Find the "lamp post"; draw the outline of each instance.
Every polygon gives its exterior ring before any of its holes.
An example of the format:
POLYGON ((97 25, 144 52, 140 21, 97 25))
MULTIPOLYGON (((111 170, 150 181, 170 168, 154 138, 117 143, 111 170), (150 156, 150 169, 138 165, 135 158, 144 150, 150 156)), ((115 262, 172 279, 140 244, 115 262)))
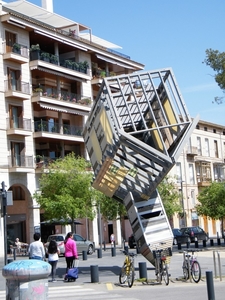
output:
POLYGON ((98 222, 99 232, 99 238, 100 248, 102 252, 102 228, 101 219, 100 204, 98 204, 98 218, 99 224, 98 222))
POLYGON ((6 213, 7 197, 7 193, 5 189, 5 183, 4 181, 1 183, 2 187, 2 215, 3 219, 4 235, 4 260, 5 266, 7 263, 7 224, 6 213))
POLYGON ((183 213, 184 227, 186 227, 186 215, 184 205, 183 190, 183 182, 181 178, 180 182, 181 188, 181 197, 182 205, 183 213))

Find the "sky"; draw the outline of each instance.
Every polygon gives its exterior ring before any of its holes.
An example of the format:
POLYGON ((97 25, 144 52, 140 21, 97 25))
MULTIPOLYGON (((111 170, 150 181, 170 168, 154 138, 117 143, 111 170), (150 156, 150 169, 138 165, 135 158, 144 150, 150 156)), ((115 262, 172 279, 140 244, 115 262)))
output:
MULTIPOLYGON (((200 0, 190 0, 186 1, 182 0, 111 0, 53 0, 53 8, 54 12, 69 19, 87 26, 91 28, 93 34, 122 47, 122 49, 114 49, 131 57, 131 59, 145 65, 145 71, 171 67, 172 68, 180 91, 191 117, 199 115, 201 120, 207 121, 225 126, 225 103, 220 105, 213 103, 215 96, 225 96, 223 92, 218 86, 214 79, 215 72, 203 63, 206 56, 205 50, 210 48, 221 52, 225 51, 224 21, 225 5, 225 0, 206 1, 200 0)), ((29 2, 41 6, 41 0, 29 0, 29 2)), ((9 0, 4 0, 7 2, 12 2, 9 0)))

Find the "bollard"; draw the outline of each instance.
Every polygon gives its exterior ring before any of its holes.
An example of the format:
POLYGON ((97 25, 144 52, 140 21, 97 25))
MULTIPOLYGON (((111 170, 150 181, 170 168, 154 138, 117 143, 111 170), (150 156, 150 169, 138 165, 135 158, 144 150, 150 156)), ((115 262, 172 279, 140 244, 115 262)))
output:
POLYGON ((93 252, 95 252, 95 242, 93 242, 93 252))
POLYGON ((87 251, 82 251, 82 256, 83 260, 87 260, 87 251))
POLYGON ((206 240, 203 240, 203 247, 206 247, 206 240))
POLYGON ((198 241, 195 241, 195 248, 196 248, 200 247, 198 245, 198 241))
POLYGON ((7 262, 8 264, 12 262, 13 262, 13 258, 7 258, 7 262))
POLYGON ((145 278, 147 282, 147 271, 146 262, 139 262, 139 277, 140 279, 145 278))
POLYGON ((17 250, 14 246, 13 251, 13 255, 15 261, 16 259, 16 250, 17 250))
POLYGON ((92 265, 90 266, 91 276, 91 283, 94 283, 99 282, 99 276, 98 265, 92 265))
POLYGON ((190 246, 190 242, 187 242, 186 245, 186 246, 189 250, 190 246))
POLYGON ((128 252, 128 246, 125 246, 124 249, 124 251, 128 252))
POLYGON ((178 250, 181 250, 182 247, 180 242, 179 244, 178 242, 177 247, 178 245, 178 250))
POLYGON ((104 240, 103 245, 104 251, 106 251, 106 242, 104 240))
POLYGON ((30 259, 28 260, 16 260, 9 264, 4 266, 2 270, 2 274, 6 279, 6 299, 16 300, 33 299, 40 299, 40 290, 41 292, 41 299, 44 300, 48 299, 48 277, 51 271, 51 265, 48 263, 40 260, 30 259))
POLYGON ((116 256, 116 248, 114 247, 111 248, 111 253, 112 257, 116 256))
POLYGON ((126 241, 125 240, 123 241, 124 245, 124 251, 126 246, 126 241))
POLYGON ((208 300, 215 300, 214 284, 213 283, 213 275, 212 271, 206 271, 206 276, 207 288, 208 300))
POLYGON ((98 258, 102 258, 102 249, 97 249, 97 256, 98 258))
POLYGON ((217 238, 217 245, 221 245, 221 243, 220 238, 217 238))
POLYGON ((136 254, 140 254, 140 250, 136 245, 136 254))
POLYGON ((214 246, 214 242, 213 239, 210 239, 210 245, 213 246, 214 246))

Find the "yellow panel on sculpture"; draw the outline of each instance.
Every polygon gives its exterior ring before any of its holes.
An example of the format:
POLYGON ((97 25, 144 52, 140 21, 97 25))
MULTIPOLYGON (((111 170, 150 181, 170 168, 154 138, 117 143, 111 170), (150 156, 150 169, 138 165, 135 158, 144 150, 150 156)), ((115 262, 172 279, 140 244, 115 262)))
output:
POLYGON ((102 152, 97 138, 96 134, 94 130, 91 130, 90 137, 91 142, 93 149, 94 152, 98 162, 101 162, 102 158, 102 152))
POLYGON ((111 127, 108 120, 107 116, 104 109, 103 108, 100 114, 100 121, 102 126, 104 130, 104 134, 107 141, 107 143, 112 144, 113 135, 112 132, 111 127))

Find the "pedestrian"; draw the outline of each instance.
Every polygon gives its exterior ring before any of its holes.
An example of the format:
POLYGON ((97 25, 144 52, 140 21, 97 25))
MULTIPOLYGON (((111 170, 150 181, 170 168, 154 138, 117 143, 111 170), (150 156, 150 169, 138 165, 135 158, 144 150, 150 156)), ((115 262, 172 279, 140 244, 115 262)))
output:
POLYGON ((41 236, 40 233, 34 233, 33 238, 34 238, 34 242, 31 243, 28 250, 30 260, 31 259, 33 259, 44 260, 45 254, 45 252, 43 244, 40 240, 41 236))
POLYGON ((65 257, 67 266, 66 270, 66 274, 67 273, 69 269, 73 267, 74 261, 74 259, 78 259, 78 255, 76 243, 73 239, 73 235, 72 232, 68 232, 64 242, 65 250, 65 257))
POLYGON ((48 261, 51 266, 51 270, 52 282, 56 282, 55 276, 56 274, 56 269, 59 257, 60 251, 56 242, 57 241, 51 240, 49 244, 47 252, 48 254, 48 261))
POLYGON ((114 247, 115 245, 115 235, 112 233, 110 236, 111 246, 114 247))

